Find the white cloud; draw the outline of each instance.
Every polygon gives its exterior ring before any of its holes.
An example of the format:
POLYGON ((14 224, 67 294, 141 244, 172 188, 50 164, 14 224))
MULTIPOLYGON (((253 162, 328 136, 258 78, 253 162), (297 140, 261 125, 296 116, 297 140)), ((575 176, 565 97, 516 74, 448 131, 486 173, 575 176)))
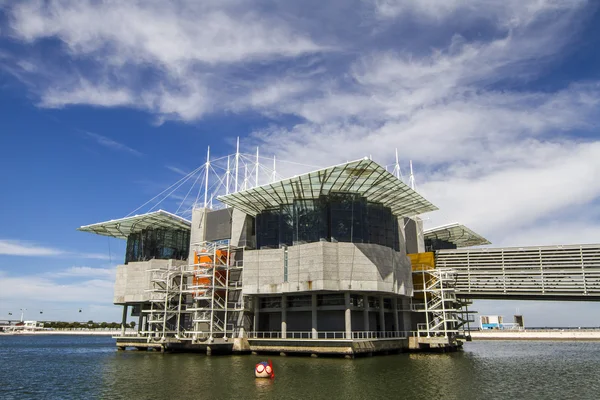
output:
POLYGON ((143 155, 142 153, 122 143, 116 141, 105 136, 98 134, 90 132, 84 132, 84 134, 96 141, 99 144, 103 146, 113 150, 125 152, 139 157, 143 155))
MULTIPOLYGON (((44 77, 43 83, 39 80, 30 88, 39 94, 42 107, 61 107, 70 105, 85 104, 103 107, 123 106, 143 109, 159 115, 159 121, 170 119, 195 120, 212 111, 214 103, 226 108, 250 87, 252 80, 244 78, 246 72, 241 63, 265 63, 329 51, 330 46, 317 43, 306 33, 292 27, 277 13, 257 13, 248 3, 236 1, 204 2, 144 2, 34 1, 8 7, 13 37, 33 45, 41 39, 55 38, 63 43, 68 54, 75 59, 92 59, 95 63, 87 65, 85 71, 72 65, 73 71, 62 68, 51 69, 35 75, 44 77), (144 78, 150 72, 153 79, 144 78)), ((30 70, 26 67, 36 62, 20 62, 7 68, 22 81, 29 82, 30 70)), ((271 99, 272 95, 248 96, 249 105, 271 99)), ((43 60, 46 65, 51 60, 43 60)))
POLYGON ((171 171, 183 176, 186 176, 190 173, 185 171, 177 167, 169 165, 165 165, 165 168, 169 169, 171 171))
POLYGON ((67 283, 40 276, 11 276, 0 270, 0 298, 14 300, 19 299, 40 301, 43 308, 43 302, 52 301, 52 302, 87 303, 105 304, 111 302, 112 298, 114 281, 106 279, 92 279, 67 283))
POLYGON ((42 246, 27 241, 0 239, 0 255, 15 256, 40 257, 48 256, 59 257, 73 257, 106 260, 110 258, 107 255, 94 253, 81 253, 71 252, 55 248, 42 246))
POLYGON ((91 104, 102 107, 109 107, 133 105, 133 95, 125 89, 113 87, 103 84, 93 84, 86 80, 81 80, 77 83, 69 82, 68 88, 57 86, 48 88, 48 90, 41 95, 41 106, 51 108, 58 108, 67 105, 86 104, 91 104))
POLYGON ((74 267, 61 271, 36 275, 18 276, 10 275, 5 271, 0 270, 0 318, 16 319, 20 318, 20 310, 25 309, 24 318, 30 320, 86 321, 120 321, 121 315, 120 308, 112 305, 114 282, 114 276, 111 270, 100 268, 74 267))
POLYGON ((56 256, 65 255, 66 252, 58 249, 40 246, 30 243, 14 240, 0 240, 0 254, 4 255, 21 256, 56 256))
POLYGON ((482 2, 478 0, 367 0, 368 3, 372 3, 378 15, 383 18, 394 18, 408 14, 439 21, 448 18, 457 16, 460 12, 460 17, 466 20, 478 17, 498 21, 507 27, 529 23, 541 13, 558 12, 568 12, 579 7, 587 2, 587 0, 543 0, 528 2, 516 0, 494 0, 482 2))
POLYGON ((50 278, 89 278, 87 279, 96 278, 103 278, 107 279, 114 280, 116 275, 116 268, 95 268, 84 266, 75 266, 64 270, 52 272, 45 273, 44 276, 50 278))
POLYGON ((316 44, 308 37, 292 30, 285 22, 275 16, 266 20, 265 16, 248 9, 243 2, 230 1, 220 2, 147 2, 141 1, 109 3, 88 1, 64 1, 36 2, 22 3, 11 10, 13 19, 12 26, 18 36, 28 41, 49 37, 59 37, 74 54, 94 54, 99 51, 109 51, 111 63, 124 64, 130 62, 157 62, 169 67, 175 73, 188 63, 197 61, 209 64, 234 62, 254 58, 261 59, 278 56, 294 56, 323 50, 324 46, 316 44))

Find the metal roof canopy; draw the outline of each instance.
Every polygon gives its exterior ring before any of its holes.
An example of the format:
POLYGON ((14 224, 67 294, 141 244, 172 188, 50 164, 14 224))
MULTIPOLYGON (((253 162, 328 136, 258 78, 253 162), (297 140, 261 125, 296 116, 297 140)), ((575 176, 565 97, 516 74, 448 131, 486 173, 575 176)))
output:
POLYGON ((139 232, 150 227, 155 228, 189 230, 191 226, 191 222, 181 217, 163 210, 159 210, 152 212, 93 224, 79 227, 78 230, 116 238, 127 239, 129 234, 139 232))
POLYGON ((424 239, 438 239, 453 243, 458 247, 466 247, 491 244, 488 240, 461 224, 455 223, 424 230, 424 239))
POLYGON ((318 170, 246 190, 225 195, 219 196, 218 200, 232 207, 254 216, 264 210, 277 207, 284 204, 292 204, 294 199, 315 199, 322 195, 326 195, 333 192, 343 192, 358 193, 369 201, 381 203, 385 206, 390 207, 393 214, 399 216, 412 216, 431 211, 438 210, 435 206, 376 162, 366 158, 318 170))

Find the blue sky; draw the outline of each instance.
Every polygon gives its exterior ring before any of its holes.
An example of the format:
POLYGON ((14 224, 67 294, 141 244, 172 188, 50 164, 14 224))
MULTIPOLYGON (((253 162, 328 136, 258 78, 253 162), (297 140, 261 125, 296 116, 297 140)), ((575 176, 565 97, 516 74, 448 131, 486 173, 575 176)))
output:
MULTIPOLYGON (((124 216, 182 176, 177 170, 189 171, 203 163, 207 144, 215 156, 231 153, 237 136, 246 152, 260 145, 262 155, 323 166, 369 155, 382 164, 391 164, 397 147, 405 173, 409 159, 414 161, 418 190, 441 209, 424 217, 427 227, 460 220, 499 246, 598 242, 600 238, 600 142, 598 133, 600 98, 600 11, 596 2, 579 0, 501 1, 448 0, 444 1, 356 0, 287 2, 226 0, 198 2, 0 1, 0 164, 2 189, 0 213, 0 317, 25 307, 32 318, 42 310, 46 319, 118 320, 120 311, 111 305, 114 268, 123 258, 123 242, 75 231, 78 226, 124 216)), ((483 313, 512 314, 517 307, 533 325, 599 325, 600 313, 595 305, 513 302, 479 302, 476 307, 483 313)), ((291 174, 298 172, 291 163, 284 171, 291 174)))

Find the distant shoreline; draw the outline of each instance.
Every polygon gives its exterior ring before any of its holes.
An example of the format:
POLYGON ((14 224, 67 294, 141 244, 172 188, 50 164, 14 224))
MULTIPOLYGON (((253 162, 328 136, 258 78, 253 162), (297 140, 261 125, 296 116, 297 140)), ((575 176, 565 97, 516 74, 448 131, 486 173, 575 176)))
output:
MULTIPOLYGON (((11 332, 0 332, 0 336, 26 336, 49 335, 57 335, 80 336, 109 336, 118 335, 122 332, 120 331, 51 331, 11 332)), ((131 334, 132 332, 127 331, 131 334)))
POLYGON ((473 340, 571 340, 596 341, 600 341, 600 330, 535 330, 513 331, 490 330, 486 331, 472 331, 471 336, 473 340))

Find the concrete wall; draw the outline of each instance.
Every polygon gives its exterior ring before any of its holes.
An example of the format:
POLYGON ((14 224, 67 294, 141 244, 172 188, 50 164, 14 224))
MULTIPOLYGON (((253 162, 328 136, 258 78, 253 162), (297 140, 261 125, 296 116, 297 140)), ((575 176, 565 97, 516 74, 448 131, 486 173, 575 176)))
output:
POLYGON ((217 241, 231 238, 232 224, 232 208, 227 208, 206 212, 206 220, 205 237, 207 241, 217 241))
POLYGON ((287 247, 287 283, 284 279, 285 249, 272 249, 245 251, 244 258, 244 294, 257 294, 280 293, 319 290, 377 291, 412 296, 411 264, 405 254, 383 246, 371 244, 317 242, 287 247))
POLYGON ((189 256, 188 260, 193 263, 193 253, 196 248, 192 245, 205 241, 206 227, 206 213, 210 210, 203 208, 194 208, 192 211, 192 218, 190 230, 190 243, 191 243, 189 256))
POLYGON ((187 264, 187 261, 179 260, 152 260, 141 262, 131 262, 126 265, 121 265, 117 266, 113 303, 118 304, 146 302, 150 300, 150 294, 147 290, 152 289, 151 274, 148 270, 155 269, 165 269, 174 266, 187 264))
POLYGON ((232 213, 231 242, 232 245, 236 246, 245 247, 249 247, 253 248, 255 244, 254 232, 252 230, 252 217, 247 215, 240 210, 234 209, 232 213))

